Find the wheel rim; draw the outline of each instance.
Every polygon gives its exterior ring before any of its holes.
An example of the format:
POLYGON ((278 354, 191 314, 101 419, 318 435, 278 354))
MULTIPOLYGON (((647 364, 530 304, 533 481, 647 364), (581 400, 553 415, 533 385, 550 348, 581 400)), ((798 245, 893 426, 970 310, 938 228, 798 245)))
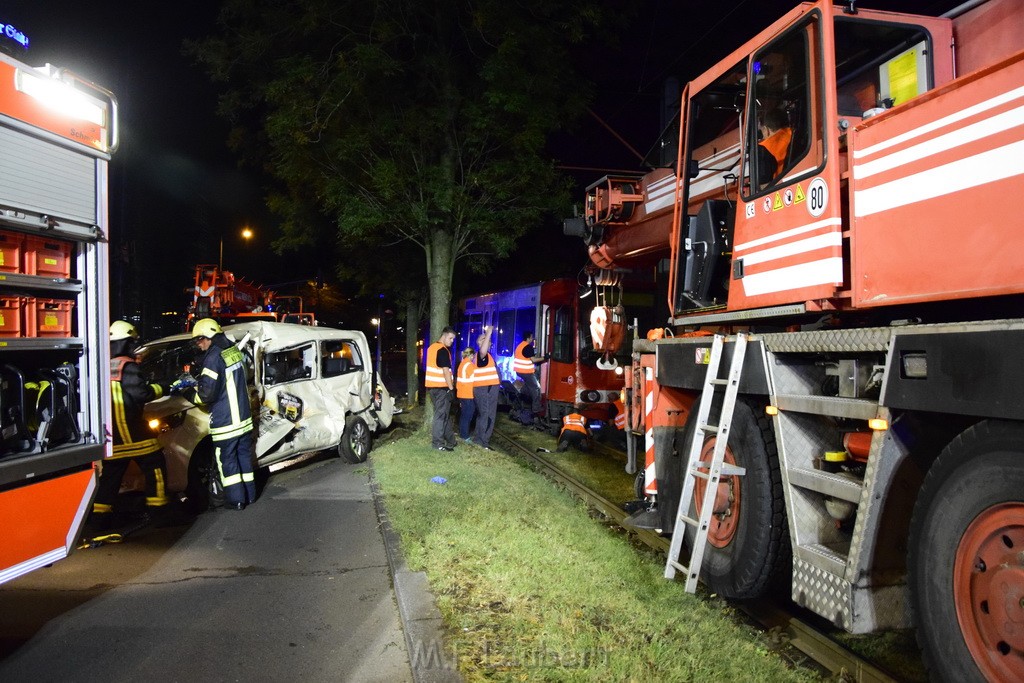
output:
POLYGON ((1024 680, 1024 549, 1024 503, 1004 503, 991 507, 979 514, 966 530, 957 548, 953 576, 954 598, 959 623, 967 646, 976 664, 988 680, 1024 680))
MULTIPOLYGON (((724 548, 732 542, 738 529, 741 498, 741 488, 739 478, 734 476, 722 476, 717 488, 715 504, 708 532, 708 543, 717 548, 724 548)), ((698 514, 703 502, 707 484, 706 479, 696 479, 694 493, 695 509, 698 514)), ((716 439, 712 438, 706 441, 700 455, 700 461, 710 462, 716 439)), ((735 455, 727 445, 724 459, 726 463, 736 465, 735 455)))
POLYGON ((360 421, 353 426, 353 430, 350 442, 351 450, 362 459, 368 452, 368 430, 364 423, 360 421))

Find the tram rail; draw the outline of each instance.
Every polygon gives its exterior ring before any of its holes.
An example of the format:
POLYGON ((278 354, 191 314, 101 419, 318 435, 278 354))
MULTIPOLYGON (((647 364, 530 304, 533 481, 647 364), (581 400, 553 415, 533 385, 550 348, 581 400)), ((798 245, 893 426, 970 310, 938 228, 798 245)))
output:
MULTIPOLYGON (((846 680, 862 683, 887 683, 899 680, 829 637, 810 624, 766 599, 732 604, 779 640, 797 649, 822 667, 846 680)), ((620 506, 562 470, 543 453, 534 452, 497 427, 493 434, 498 437, 518 455, 522 456, 538 471, 562 485, 643 544, 661 553, 667 553, 670 540, 653 531, 623 526, 628 515, 620 506)), ((608 446, 600 446, 604 451, 608 446)))

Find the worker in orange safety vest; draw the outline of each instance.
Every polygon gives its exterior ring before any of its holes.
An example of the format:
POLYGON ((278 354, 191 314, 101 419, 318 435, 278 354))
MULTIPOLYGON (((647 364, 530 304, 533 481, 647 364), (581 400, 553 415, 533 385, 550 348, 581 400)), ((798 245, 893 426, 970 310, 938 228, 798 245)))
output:
POLYGON ((459 436, 466 442, 470 441, 470 428, 475 412, 474 388, 475 352, 470 346, 462 350, 462 358, 456 373, 456 396, 460 405, 459 428, 459 436))
POLYGON ((534 335, 532 331, 528 331, 523 334, 522 340, 516 347, 513 360, 513 369, 523 383, 523 387, 530 399, 531 407, 531 413, 534 418, 535 422, 541 417, 541 389, 538 378, 538 366, 546 361, 547 357, 540 358, 536 356, 534 344, 534 335))
POLYGON ((450 415, 455 385, 452 367, 451 348, 455 338, 455 330, 448 325, 442 329, 439 339, 429 346, 426 353, 425 386, 434 410, 431 428, 431 444, 434 449, 441 451, 452 451, 455 446, 455 437, 450 415))
POLYGON ((484 331, 478 338, 478 346, 474 374, 474 398, 476 406, 476 418, 475 443, 488 450, 492 450, 488 444, 495 425, 500 381, 500 377, 494 357, 489 353, 491 328, 485 326, 484 331))
POLYGON ((777 177, 782 173, 792 139, 792 130, 789 126, 786 114, 782 109, 770 109, 764 114, 761 127, 762 139, 759 143, 758 156, 759 167, 762 180, 769 180, 777 177))
POLYGON ((582 415, 577 413, 571 413, 564 416, 562 420, 563 426, 558 441, 557 448, 558 452, 565 452, 571 446, 576 447, 583 451, 590 451, 590 444, 591 432, 587 424, 586 418, 582 415))

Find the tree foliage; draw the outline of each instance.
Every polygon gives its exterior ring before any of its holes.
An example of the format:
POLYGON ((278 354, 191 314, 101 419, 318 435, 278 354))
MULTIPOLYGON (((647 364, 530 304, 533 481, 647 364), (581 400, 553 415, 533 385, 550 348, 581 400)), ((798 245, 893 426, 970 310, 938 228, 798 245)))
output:
MULTIPOLYGON (((587 39, 600 25, 604 14, 599 3, 508 0, 227 0, 220 15, 217 35, 186 47, 214 78, 227 84, 219 109, 235 123, 231 144, 276 180, 267 202, 283 219, 283 235, 274 245, 280 250, 314 243, 326 224, 337 231, 340 258, 389 271, 379 248, 415 245, 429 285, 432 327, 447 325, 452 273, 458 262, 477 270, 485 268, 489 258, 508 255, 523 232, 568 204, 567 185, 543 150, 548 135, 581 112, 588 93, 572 67, 571 46, 587 39)), ((422 280, 409 271, 407 258, 398 258, 391 279, 422 290, 422 280)))

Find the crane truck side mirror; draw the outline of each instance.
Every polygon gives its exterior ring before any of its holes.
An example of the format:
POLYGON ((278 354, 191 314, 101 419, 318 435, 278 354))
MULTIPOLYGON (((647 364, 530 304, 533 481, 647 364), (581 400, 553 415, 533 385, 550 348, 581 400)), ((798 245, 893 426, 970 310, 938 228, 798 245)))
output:
POLYGON ((689 159, 687 167, 688 177, 692 179, 698 177, 700 170, 698 161, 694 159, 689 159))

